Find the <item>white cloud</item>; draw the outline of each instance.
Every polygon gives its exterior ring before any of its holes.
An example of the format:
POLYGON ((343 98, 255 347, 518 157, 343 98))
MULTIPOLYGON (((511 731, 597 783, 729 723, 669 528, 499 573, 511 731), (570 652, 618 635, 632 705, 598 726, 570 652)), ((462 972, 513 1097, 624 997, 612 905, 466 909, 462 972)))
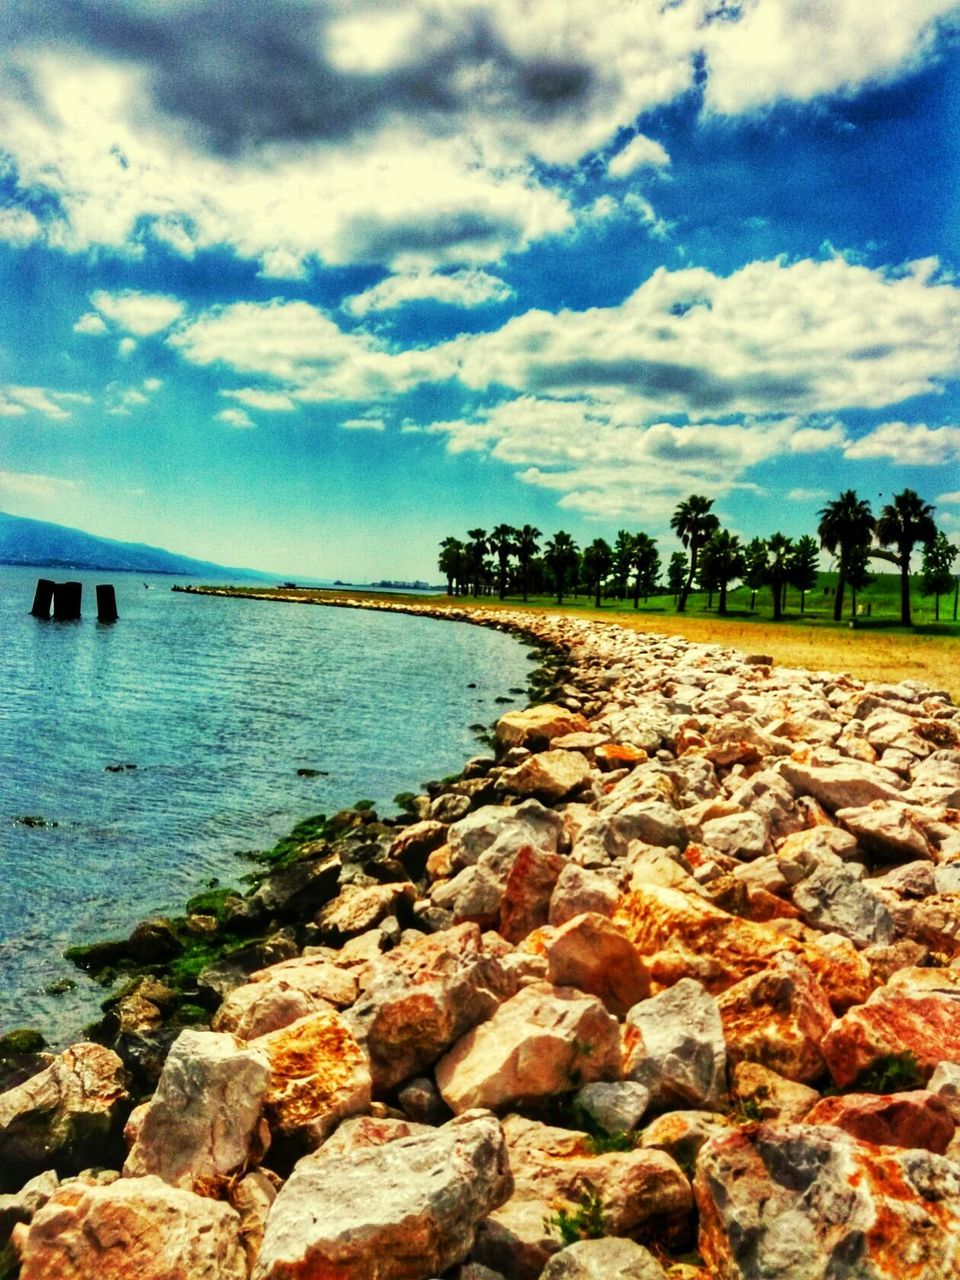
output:
POLYGON ((937 19, 956 18, 956 0, 917 0, 885 7, 881 21, 876 6, 862 0, 766 0, 738 5, 740 12, 737 21, 716 21, 705 28, 703 37, 707 60, 706 103, 709 109, 724 114, 737 114, 765 107, 781 100, 809 101, 822 95, 853 92, 863 85, 887 81, 920 65, 933 51, 937 19))
POLYGON ((608 171, 611 176, 618 178, 626 177, 638 170, 646 168, 661 169, 670 166, 670 157, 665 148, 659 142, 639 133, 619 152, 609 161, 608 171))
POLYGON ((54 420, 63 420, 71 417, 69 412, 60 401, 89 403, 89 397, 80 394, 59 392, 54 390, 32 386, 8 385, 0 389, 0 416, 19 416, 28 411, 40 413, 54 420))
POLYGON ((384 431, 386 426, 383 419, 375 417, 362 416, 345 420, 341 424, 342 428, 353 430, 365 430, 384 431))
POLYGON ((164 383, 162 379, 155 377, 151 377, 144 380, 142 384, 144 390, 151 394, 155 393, 163 387, 164 383))
POLYGON ((43 233, 41 225, 35 215, 28 210, 15 207, 0 208, 0 240, 16 247, 23 247, 41 238, 43 233))
POLYGON ((56 499, 64 493, 78 488, 77 482, 59 477, 38 473, 24 473, 0 470, 0 492, 10 495, 44 501, 56 499))
POLYGON ((225 423, 233 428, 242 429, 249 429, 254 427, 254 423, 244 409, 225 409, 215 415, 217 420, 225 423))
POLYGON ((128 358, 133 352, 137 348, 138 344, 136 340, 130 337, 124 337, 119 341, 117 349, 118 355, 122 358, 128 358))
POLYGON ((106 324, 101 315, 94 312, 88 312, 81 316, 73 326, 73 331, 77 333, 97 335, 107 332, 106 324))
POLYGON ((410 302, 430 300, 458 307, 471 308, 490 303, 505 302, 515 295, 513 289, 498 277, 479 269, 461 269, 448 274, 425 272, 391 276, 365 291, 348 299, 344 305, 351 314, 361 317, 369 313, 395 309, 410 302))
POLYGON ((270 412, 287 412, 295 410, 297 406, 285 392, 255 388, 242 388, 233 390, 221 390, 221 396, 233 399, 250 408, 270 412))
POLYGON ((19 417, 27 415, 27 410, 23 404, 9 400, 2 389, 0 390, 0 417, 19 417))
POLYGON ((939 504, 960 504, 960 490, 948 492, 938 495, 935 501, 939 504))
POLYGON ((802 502, 827 500, 831 495, 829 490, 821 488, 811 488, 797 487, 791 489, 786 495, 787 500, 802 502))
POLYGON ((149 336, 167 329, 180 318, 184 310, 184 305, 179 299, 166 295, 145 294, 131 290, 115 293, 100 290, 91 295, 91 301, 98 311, 122 330, 140 337, 149 336))
POLYGON ((844 451, 845 457, 852 460, 885 458, 899 465, 936 466, 960 461, 960 426, 944 426, 932 428, 924 424, 909 424, 895 421, 882 424, 847 446, 844 451))

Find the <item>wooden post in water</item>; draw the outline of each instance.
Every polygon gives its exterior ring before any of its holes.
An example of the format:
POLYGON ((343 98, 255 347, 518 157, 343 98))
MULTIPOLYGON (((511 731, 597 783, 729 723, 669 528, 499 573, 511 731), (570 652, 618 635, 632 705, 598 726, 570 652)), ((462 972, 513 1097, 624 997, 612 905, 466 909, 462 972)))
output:
POLYGON ((55 587, 53 580, 38 579, 31 615, 35 617, 49 620, 55 587))
POLYGON ((118 620, 115 590, 113 584, 97 584, 96 589, 98 616, 98 622, 105 623, 112 623, 118 620))
POLYGON ((54 619, 58 621, 68 621, 79 620, 81 616, 82 584, 78 582, 55 583, 54 590, 54 619))

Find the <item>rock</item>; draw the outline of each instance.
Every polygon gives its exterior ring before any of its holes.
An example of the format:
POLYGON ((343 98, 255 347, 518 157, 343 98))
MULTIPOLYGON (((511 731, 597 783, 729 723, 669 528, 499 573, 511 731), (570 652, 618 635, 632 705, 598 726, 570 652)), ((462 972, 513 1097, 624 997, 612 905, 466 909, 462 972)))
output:
MULTIPOLYGON (((671 806, 656 800, 641 800, 623 807, 611 818, 609 825, 620 849, 626 852, 626 846, 632 841, 641 841, 646 844, 663 847, 674 846, 682 850, 687 846, 689 836, 682 817, 671 806)), ((619 851, 615 846, 610 852, 619 851)))
POLYGON ((316 856, 297 860, 288 866, 272 872, 264 879, 249 899, 250 907, 255 914, 278 919, 302 919, 314 913, 336 894, 342 866, 339 853, 329 852, 325 846, 324 851, 316 856))
POLYGON ((825 1075, 825 1064, 819 1045, 833 1022, 833 1013, 822 989, 807 965, 792 955, 784 954, 770 968, 739 982, 720 995, 717 1001, 728 1055, 731 1062, 753 1061, 794 1082, 809 1083, 825 1075))
POLYGON ((240 1219, 230 1206, 170 1186, 154 1176, 119 1180, 108 1186, 86 1186, 76 1182, 62 1186, 34 1218, 29 1228, 20 1228, 21 1280, 136 1280, 247 1280, 247 1265, 240 1238, 240 1219))
POLYGON ((929 1091, 937 1096, 948 1106, 954 1119, 955 1123, 960 1123, 960 1063, 945 1061, 938 1064, 929 1081, 927 1087, 929 1091))
POLYGON ((818 824, 812 827, 795 832, 781 840, 777 848, 777 863, 783 873, 792 884, 802 877, 803 872, 822 862, 831 862, 831 854, 845 861, 849 861, 859 856, 860 852, 856 838, 846 830, 830 825, 818 824))
POLYGON ((445 843, 447 826, 439 821, 427 819, 412 824, 404 828, 392 841, 389 851, 390 857, 400 862, 413 879, 419 879, 423 874, 428 856, 445 843))
POLYGON ((634 1006, 628 1013, 623 1031, 623 1077, 637 1081, 650 1090, 652 1107, 688 1106, 719 1109, 726 1094, 726 1049, 717 1001, 696 981, 686 978, 659 994, 634 1006))
POLYGON ((412 906, 417 896, 415 888, 409 881, 362 887, 349 884, 319 912, 316 919, 321 940, 334 946, 371 930, 388 916, 401 915, 405 918, 409 917, 412 906))
POLYGON ((0 1189, 17 1190, 28 1177, 53 1166, 62 1174, 76 1172, 116 1149, 129 1101, 122 1062, 115 1053, 97 1044, 82 1042, 65 1049, 47 1068, 0 1096, 0 1189))
POLYGON ((643 959, 654 983, 669 987, 683 977, 695 978, 714 994, 765 967, 783 950, 799 951, 799 946, 774 927, 741 919, 690 894, 651 884, 635 887, 622 898, 612 920, 632 942, 643 959))
POLYGON ((477 1223, 506 1200, 511 1186, 506 1150, 500 1125, 492 1115, 469 1112, 434 1132, 402 1138, 379 1146, 358 1147, 327 1159, 323 1149, 300 1161, 271 1209, 253 1280, 371 1280, 422 1280, 464 1260, 472 1247, 477 1223))
POLYGON ((397 1098, 399 1105, 410 1119, 418 1124, 438 1125, 449 1119, 451 1114, 432 1079, 428 1077, 416 1077, 398 1091, 397 1098))
POLYGON ((532 756, 514 768, 506 770, 497 778, 496 791, 554 801, 561 800, 581 789, 594 775, 589 762, 581 753, 567 750, 549 750, 532 756))
POLYGON ((708 1139, 727 1130, 732 1123, 726 1115, 704 1110, 672 1110, 656 1118, 646 1126, 641 1136, 641 1144, 644 1148, 661 1150, 670 1155, 691 1179, 699 1150, 708 1139))
POLYGON ((237 988, 228 994, 214 1016, 212 1030, 232 1033, 242 1040, 249 1040, 288 1025, 314 1011, 332 1006, 344 1009, 353 1003, 357 994, 357 980, 355 974, 316 956, 302 956, 254 973, 251 982, 237 988))
POLYGON ((634 1081, 593 1082, 580 1089, 574 1099, 574 1113, 584 1113, 596 1125, 609 1134, 626 1133, 636 1128, 650 1105, 650 1091, 643 1085, 634 1081))
POLYGON ((555 929, 547 929, 530 939, 530 944, 545 956, 547 963, 547 980, 555 986, 569 986, 598 997, 612 1013, 622 1017, 634 1004, 650 995, 649 977, 633 945, 611 921, 602 915, 584 913, 555 929))
POLYGON ((455 823, 461 820, 470 812, 472 801, 470 796, 460 793, 444 792, 436 797, 430 804, 429 815, 430 820, 444 824, 455 823))
POLYGON ((583 716, 558 705, 545 703, 522 710, 507 712, 497 723, 496 736, 499 747, 503 749, 519 746, 527 747, 534 750, 542 750, 555 738, 571 733, 590 732, 590 725, 583 716))
POLYGON ((595 762, 602 771, 609 772, 623 768, 633 768, 637 765, 646 762, 649 758, 646 750, 635 746, 621 743, 605 743, 596 747, 593 754, 595 762))
POLYGON ((549 1260, 540 1280, 667 1280, 667 1274, 647 1249, 627 1239, 607 1238, 595 1240, 583 1240, 564 1249, 549 1260))
POLYGON ((585 868, 572 861, 566 861, 551 895, 548 919, 549 925, 560 926, 576 916, 589 912, 608 917, 612 915, 620 898, 620 892, 615 882, 605 875, 585 868))
POLYGON ((918 1065, 921 1078, 927 1079, 941 1060, 960 1060, 960 975, 947 970, 913 969, 899 971, 888 984, 874 991, 863 1005, 853 1007, 832 1025, 820 1046, 835 1083, 841 1088, 852 1085, 867 1069, 910 1053, 918 1065))
POLYGON ((649 1236, 668 1246, 681 1240, 688 1229, 692 1198, 689 1182, 674 1161, 662 1151, 638 1150, 592 1154, 587 1135, 511 1115, 503 1121, 514 1185, 512 1196, 480 1225, 472 1257, 516 1280, 537 1280, 550 1256, 564 1248, 555 1220, 560 1209, 574 1215, 592 1196, 601 1213, 604 1232, 615 1237, 649 1236))
POLYGON ((547 983, 534 983, 501 1005, 490 1020, 466 1034, 436 1066, 436 1081, 446 1104, 456 1113, 478 1106, 497 1108, 516 1101, 558 1094, 594 1080, 619 1077, 619 1038, 617 1022, 596 998, 569 988, 554 987, 547 983))
POLYGON ((939 891, 935 873, 942 869, 936 868, 928 861, 913 861, 904 864, 876 878, 876 885, 884 891, 894 893, 903 898, 912 899, 921 899, 939 891))
POLYGON ((785 1124, 801 1122, 821 1097, 815 1089, 785 1078, 758 1063, 745 1061, 734 1064, 732 1075, 732 1088, 735 1098, 751 1118, 785 1124))
POLYGON ((876 801, 865 807, 839 809, 836 814, 837 820, 852 833, 863 848, 888 861, 909 859, 934 860, 935 852, 933 844, 905 806, 883 801, 876 801))
POLYGON ((240 1233, 248 1268, 252 1269, 261 1248, 268 1214, 282 1182, 278 1176, 264 1169, 254 1169, 229 1188, 229 1200, 240 1220, 240 1233))
POLYGON ((834 762, 823 764, 806 763, 801 759, 787 757, 780 762, 779 767, 782 775, 798 794, 810 794, 831 812, 852 807, 864 807, 876 800, 889 801, 898 799, 904 783, 896 775, 879 766, 840 757, 834 762))
POLYGON ((506 878, 500 905, 499 933, 507 940, 514 943, 520 942, 531 932, 547 922, 552 893, 567 860, 560 855, 535 849, 531 846, 521 846, 506 878))
POLYGON ((861 1276, 876 1280, 925 1280, 957 1274, 960 1263, 960 1170, 948 1159, 924 1152, 898 1150, 861 1143, 833 1127, 757 1125, 744 1127, 712 1140, 700 1153, 694 1187, 700 1214, 699 1249, 712 1272, 729 1280, 808 1280, 861 1276))
POLYGON ((496 957, 485 953, 477 925, 463 924, 403 946, 380 959, 363 974, 363 992, 349 1014, 350 1023, 369 1052, 373 1080, 377 1088, 387 1089, 433 1065, 444 1051, 477 1024, 489 1018, 501 1002, 516 991, 516 985, 496 957))
POLYGON ((756 813, 742 812, 716 818, 705 822, 700 827, 700 839, 712 848, 743 860, 759 858, 770 851, 769 833, 765 823, 756 813))
POLYGON ((269 1061, 270 1077, 264 1099, 265 1111, 274 1136, 286 1139, 296 1147, 313 1148, 326 1137, 340 1119, 366 1109, 370 1105, 372 1084, 368 1054, 358 1043, 343 1016, 332 1008, 309 1015, 286 1027, 249 1042, 250 1047, 263 1052, 269 1061))
POLYGON ((47 1170, 31 1179, 16 1193, 0 1195, 0 1258, 2 1258, 2 1248, 9 1238, 13 1227, 18 1223, 29 1223, 39 1209, 43 1207, 59 1187, 59 1178, 54 1170, 47 1170))
POLYGON ((360 1115, 343 1121, 332 1136, 323 1144, 324 1159, 328 1160, 362 1148, 381 1146, 402 1138, 433 1133, 433 1127, 408 1120, 386 1116, 360 1115))
POLYGON ((859 948, 874 944, 885 945, 892 941, 894 934, 894 921, 889 909, 878 893, 855 874, 848 865, 839 863, 835 866, 825 865, 814 870, 793 887, 792 899, 808 924, 825 931, 838 933, 848 938, 859 948))
POLYGON ((947 1105, 932 1091, 919 1090, 890 1094, 852 1094, 824 1098, 814 1106, 804 1120, 808 1125, 831 1125, 843 1130, 859 1140, 885 1146, 923 1149, 943 1155, 954 1135, 954 1120, 947 1105))
POLYGON ((187 1029, 180 1033, 165 1062, 156 1092, 142 1119, 137 1137, 124 1166, 125 1177, 137 1177, 155 1174, 171 1185, 216 1197, 233 1175, 262 1154, 261 1113, 271 1069, 265 1053, 245 1046, 231 1035, 187 1029))
POLYGON ((164 963, 181 954, 184 948, 184 944, 177 935, 169 920, 161 918, 140 921, 131 933, 126 945, 126 955, 138 965, 164 963))
POLYGON ((483 853, 495 848, 499 852, 518 852, 521 847, 528 846, 556 854, 563 821, 559 815, 536 800, 528 800, 517 806, 484 806, 449 828, 447 836, 451 869, 455 872, 476 864, 483 853))

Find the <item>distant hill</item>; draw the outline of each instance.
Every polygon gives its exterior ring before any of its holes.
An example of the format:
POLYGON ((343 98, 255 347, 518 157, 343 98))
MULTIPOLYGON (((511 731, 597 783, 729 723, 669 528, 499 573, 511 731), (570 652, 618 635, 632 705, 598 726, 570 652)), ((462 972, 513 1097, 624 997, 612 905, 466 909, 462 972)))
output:
POLYGON ((183 556, 156 547, 101 538, 79 530, 41 521, 0 513, 0 564, 32 566, 55 569, 128 571, 189 576, 208 576, 271 580, 276 576, 248 569, 232 568, 183 556))

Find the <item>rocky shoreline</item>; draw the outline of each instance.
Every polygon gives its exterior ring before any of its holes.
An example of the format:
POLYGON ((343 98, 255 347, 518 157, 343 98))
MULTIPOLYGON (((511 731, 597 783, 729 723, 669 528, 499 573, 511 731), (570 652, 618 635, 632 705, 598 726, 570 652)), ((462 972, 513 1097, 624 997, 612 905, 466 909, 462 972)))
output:
POLYGON ((84 949, 74 957, 92 971, 129 977, 89 1039, 50 1059, 28 1043, 7 1047, 0 1111, 0 1277, 146 1280, 621 1280, 874 1280, 960 1276, 960 872, 960 712, 942 691, 776 667, 767 658, 562 616, 331 597, 323 603, 420 613, 512 630, 540 648, 539 703, 497 722, 495 754, 470 760, 461 775, 408 798, 405 817, 383 820, 362 807, 298 828, 271 852, 248 891, 199 894, 181 920, 144 921, 128 939, 84 949))

